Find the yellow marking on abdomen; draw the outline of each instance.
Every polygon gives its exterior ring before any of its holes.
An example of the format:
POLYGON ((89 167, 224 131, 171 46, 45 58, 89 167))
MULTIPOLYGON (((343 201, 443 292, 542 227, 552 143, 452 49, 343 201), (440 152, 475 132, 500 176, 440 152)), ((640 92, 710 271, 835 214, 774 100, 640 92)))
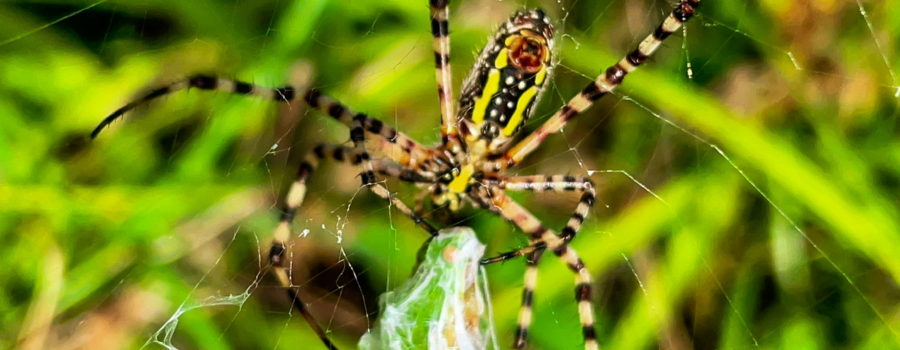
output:
POLYGON ((523 93, 519 99, 515 110, 509 121, 503 130, 503 134, 507 136, 511 136, 519 125, 523 122, 525 110, 534 98, 537 92, 537 88, 532 86, 523 93))
POLYGON ((490 72, 481 97, 475 104, 472 118, 475 123, 479 124, 483 122, 486 110, 491 97, 498 91, 500 82, 500 71, 496 69, 492 69, 490 72))
POLYGON ((495 59, 494 64, 495 68, 500 69, 505 68, 508 64, 508 49, 505 48, 500 51, 495 59))
POLYGON ((536 74, 535 79, 535 84, 539 86, 542 85, 545 79, 547 74, 547 69, 543 68, 536 74))

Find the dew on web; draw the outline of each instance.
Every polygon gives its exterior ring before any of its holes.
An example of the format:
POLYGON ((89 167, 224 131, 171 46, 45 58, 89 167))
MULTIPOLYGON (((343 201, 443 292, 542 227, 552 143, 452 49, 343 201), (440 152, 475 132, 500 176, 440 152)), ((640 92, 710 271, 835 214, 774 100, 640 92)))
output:
POLYGON ((566 39, 570 41, 574 44, 574 50, 579 50, 581 46, 581 44, 574 36, 567 34, 562 34, 561 37, 562 39, 566 39))
POLYGON ((682 44, 681 48, 684 53, 685 60, 686 66, 686 73, 689 80, 693 80, 693 76, 694 74, 689 49, 687 45, 688 41, 688 26, 681 26, 684 40, 682 40, 682 44))

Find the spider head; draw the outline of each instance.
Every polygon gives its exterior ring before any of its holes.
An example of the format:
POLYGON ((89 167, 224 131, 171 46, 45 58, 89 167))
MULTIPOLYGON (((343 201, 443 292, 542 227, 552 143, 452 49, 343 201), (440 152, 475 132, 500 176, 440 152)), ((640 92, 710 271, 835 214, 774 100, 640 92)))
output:
POLYGON ((542 92, 552 65, 553 27, 542 10, 532 10, 517 13, 502 25, 483 50, 472 72, 465 82, 460 101, 460 118, 464 120, 466 127, 462 128, 468 143, 485 142, 489 153, 499 150, 520 130, 531 114, 532 108, 542 92))

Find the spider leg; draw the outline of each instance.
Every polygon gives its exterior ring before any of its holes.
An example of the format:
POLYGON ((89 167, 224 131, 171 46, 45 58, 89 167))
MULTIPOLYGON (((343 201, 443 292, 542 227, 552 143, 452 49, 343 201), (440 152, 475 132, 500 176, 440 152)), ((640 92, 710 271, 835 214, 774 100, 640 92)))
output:
POLYGON ((433 45, 435 60, 435 70, 438 94, 441 112, 441 130, 443 146, 455 155, 460 151, 460 143, 458 138, 457 121, 454 109, 453 87, 450 58, 449 15, 448 0, 429 0, 431 19, 431 27, 433 39, 433 45))
POLYGON ((537 265, 545 249, 538 249, 526 255, 526 268, 524 273, 522 297, 521 302, 521 306, 518 317, 515 333, 514 348, 523 348, 527 345, 528 329, 532 321, 532 309, 533 295, 537 285, 537 276, 538 272, 537 265))
MULTIPOLYGON (((535 242, 541 242, 563 261, 576 276, 575 281, 575 298, 577 302, 585 349, 594 350, 598 348, 594 326, 593 307, 590 299, 591 293, 591 277, 590 273, 576 252, 551 230, 546 228, 535 216, 499 189, 492 189, 483 195, 494 206, 491 210, 498 213, 518 227, 535 242)), ((531 322, 531 302, 537 277, 536 263, 543 249, 537 249, 530 254, 531 261, 526 271, 522 303, 514 348, 522 348, 526 345, 528 328, 531 322)))
POLYGON ((429 187, 428 189, 422 190, 417 193, 414 199, 414 212, 419 215, 423 217, 423 218, 427 216, 426 209, 426 200, 428 200, 433 191, 429 187))
POLYGON ((502 159, 492 162, 486 163, 485 171, 495 171, 511 167, 520 162, 529 154, 539 147, 548 136, 559 131, 573 118, 591 106, 594 102, 620 85, 627 74, 633 71, 647 60, 658 48, 663 40, 680 28, 683 24, 693 16, 701 0, 681 0, 667 18, 631 52, 614 65, 606 69, 605 73, 600 75, 538 128, 505 152, 502 159))
MULTIPOLYGON (((299 288, 292 283, 286 265, 286 244, 291 234, 291 225, 297 210, 302 204, 306 191, 306 182, 320 160, 325 159, 330 159, 341 162, 348 162, 354 165, 359 165, 369 156, 359 153, 357 149, 339 145, 319 144, 307 156, 305 160, 300 164, 296 178, 285 197, 281 212, 280 221, 273 235, 273 240, 269 254, 269 260, 275 274, 280 283, 288 292, 292 304, 301 314, 327 348, 332 349, 337 349, 308 310, 299 295, 299 288)), ((388 176, 396 177, 404 181, 415 182, 429 181, 425 177, 388 160, 380 160, 372 163, 372 171, 388 176)))
MULTIPOLYGON (((559 236, 565 244, 569 243, 580 230, 584 221, 595 203, 596 191, 592 182, 589 178, 564 175, 547 176, 543 175, 535 175, 531 176, 524 176, 510 177, 501 180, 495 185, 508 191, 530 191, 541 192, 545 191, 564 192, 574 191, 583 193, 569 220, 559 236)), ((480 264, 485 265, 501 262, 533 253, 537 250, 546 249, 546 243, 541 241, 534 241, 529 246, 513 251, 500 254, 494 257, 482 259, 480 264)))
POLYGON ((415 223, 431 235, 434 236, 438 234, 438 229, 429 223, 423 218, 417 214, 407 205, 401 200, 392 194, 383 184, 376 182, 377 180, 374 173, 367 170, 360 173, 362 184, 370 189, 375 194, 387 200, 402 213, 408 217, 415 223))
MULTIPOLYGON (((286 243, 290 237, 291 225, 297 210, 301 205, 304 199, 306 191, 306 182, 320 159, 329 158, 340 161, 347 160, 344 148, 339 146, 317 145, 314 149, 299 166, 297 176, 284 199, 279 223, 274 232, 269 254, 269 263, 274 267, 273 271, 280 284, 287 290, 292 304, 300 313, 323 343, 329 349, 336 349, 336 347, 330 340, 313 316, 308 310, 299 295, 299 288, 292 283, 289 275, 288 268, 285 264, 286 260, 286 243)), ((356 162, 359 157, 350 157, 351 162, 356 162)))
POLYGON ((96 138, 103 129, 130 111, 160 97, 182 90, 193 88, 224 92, 280 102, 289 102, 301 97, 310 106, 323 112, 349 128, 354 125, 354 119, 360 119, 366 132, 379 136, 382 142, 379 149, 390 150, 383 152, 385 156, 403 165, 410 167, 426 167, 432 151, 400 132, 377 119, 361 113, 355 113, 338 101, 322 94, 316 89, 301 89, 291 86, 272 88, 241 81, 225 78, 203 75, 196 75, 153 90, 141 97, 121 107, 102 120, 91 133, 91 138, 96 138))
POLYGON ((354 143, 355 149, 360 155, 365 169, 359 174, 363 185, 375 194, 387 200, 395 207, 412 220, 432 236, 438 235, 438 230, 415 212, 401 200, 395 196, 382 184, 377 182, 374 168, 369 155, 365 148, 366 143, 365 138, 364 124, 366 120, 364 115, 357 115, 353 120, 353 125, 350 130, 350 139, 354 143))

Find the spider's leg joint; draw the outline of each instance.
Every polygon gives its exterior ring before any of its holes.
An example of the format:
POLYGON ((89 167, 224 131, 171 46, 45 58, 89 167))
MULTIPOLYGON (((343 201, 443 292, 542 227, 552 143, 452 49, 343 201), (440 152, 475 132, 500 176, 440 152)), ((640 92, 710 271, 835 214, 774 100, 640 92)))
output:
MULTIPOLYGON (((605 90, 595 82, 590 84, 589 84, 582 90, 581 94, 591 101, 595 101, 607 93, 608 90, 605 90)), ((578 112, 573 109, 570 106, 570 108, 574 112, 578 112)), ((568 103, 565 107, 569 107, 568 103)))
POLYGON ((350 138, 352 142, 356 143, 364 141, 364 131, 361 127, 356 127, 350 130, 350 138))
MULTIPOLYGON (((432 18, 432 33, 434 37, 447 37, 449 34, 449 24, 446 19, 442 19, 432 18)), ((436 62, 439 62, 438 68, 442 67, 444 63, 449 61, 449 57, 443 60, 439 57, 441 54, 436 52, 436 62)), ((444 3, 442 7, 446 7, 446 0, 444 3)))
POLYGON ((365 126, 368 131, 374 134, 380 134, 384 126, 383 122, 377 119, 372 118, 368 118, 363 114, 359 114, 360 117, 361 115, 364 119, 365 126))
POLYGON ((362 185, 367 186, 369 186, 375 183, 375 176, 373 172, 369 171, 365 171, 360 174, 361 178, 362 185))
POLYGON ((605 77, 607 82, 615 86, 620 85, 627 74, 626 70, 618 64, 615 64, 607 69, 605 73, 605 77))
POLYGON ((283 265, 286 248, 283 242, 273 242, 270 248, 269 256, 269 260, 272 265, 278 267, 282 267, 283 265))
POLYGON ((589 206, 594 206, 595 202, 595 197, 593 193, 589 191, 586 191, 582 196, 581 201, 589 206))
POLYGON ((198 74, 193 76, 189 78, 189 85, 200 89, 209 90, 215 89, 218 84, 218 79, 210 76, 198 74))
POLYGON ((590 300, 591 292, 591 285, 588 283, 579 283, 575 289, 575 297, 577 301, 581 301, 590 300))
POLYGON ((297 177, 300 178, 306 179, 309 175, 313 170, 313 165, 306 161, 302 161, 298 169, 297 177))
POLYGON ((515 333, 516 343, 514 344, 514 348, 521 349, 525 347, 527 343, 528 333, 528 329, 520 325, 516 327, 515 333))
POLYGON ((254 87, 252 84, 240 81, 236 81, 235 84, 234 89, 233 91, 238 94, 244 95, 248 95, 254 92, 254 87))
POLYGON ((275 90, 275 98, 277 101, 286 102, 293 100, 296 92, 295 88, 291 86, 284 86, 275 90))
POLYGON ((430 6, 433 8, 443 8, 448 6, 449 2, 449 0, 430 0, 430 6))
POLYGON ((286 208, 282 210, 280 217, 280 221, 285 222, 290 222, 294 219, 296 212, 295 208, 286 208))
POLYGON ((683 0, 673 12, 674 17, 682 22, 685 22, 691 18, 695 14, 696 10, 699 5, 700 1, 698 0, 683 0))
POLYGON ((596 339, 596 332, 595 328, 591 325, 583 325, 582 328, 583 338, 586 339, 596 339))
POLYGON ((319 99, 321 96, 321 92, 317 89, 312 88, 314 89, 309 89, 305 95, 304 96, 304 100, 310 107, 317 108, 319 107, 319 99))

